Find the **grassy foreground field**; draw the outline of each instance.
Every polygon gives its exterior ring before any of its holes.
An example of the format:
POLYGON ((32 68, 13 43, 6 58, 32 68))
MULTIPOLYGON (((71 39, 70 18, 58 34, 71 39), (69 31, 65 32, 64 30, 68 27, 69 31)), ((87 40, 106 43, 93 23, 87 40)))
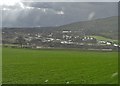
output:
POLYGON ((67 84, 65 83, 74 84, 111 84, 118 83, 118 79, 117 75, 118 71, 118 56, 117 52, 101 52, 89 51, 85 51, 59 50, 37 50, 19 49, 7 48, 3 48, 3 83, 8 84, 16 84, 14 83, 21 84, 67 84))

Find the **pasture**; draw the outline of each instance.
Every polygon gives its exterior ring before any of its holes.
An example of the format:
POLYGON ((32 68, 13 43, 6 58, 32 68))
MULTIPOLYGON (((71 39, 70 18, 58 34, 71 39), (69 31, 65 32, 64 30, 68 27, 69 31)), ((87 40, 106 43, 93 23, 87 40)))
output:
POLYGON ((118 83, 118 53, 116 52, 109 52, 93 51, 89 51, 69 50, 39 50, 21 49, 7 48, 3 48, 3 83, 6 84, 114 84, 118 83))
POLYGON ((92 37, 100 41, 100 40, 109 41, 114 43, 118 43, 118 40, 115 40, 101 36, 89 36, 92 37))

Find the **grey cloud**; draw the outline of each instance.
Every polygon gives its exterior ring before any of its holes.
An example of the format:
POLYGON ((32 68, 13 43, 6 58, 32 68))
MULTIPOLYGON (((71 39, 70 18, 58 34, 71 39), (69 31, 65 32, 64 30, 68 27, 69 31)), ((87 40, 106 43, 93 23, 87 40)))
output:
POLYGON ((2 18, 3 16, 3 26, 37 26, 53 26, 66 24, 74 22, 83 21, 94 19, 108 17, 113 16, 117 16, 117 9, 118 11, 117 3, 112 3, 108 2, 102 3, 96 3, 78 2, 58 2, 60 3, 54 2, 24 2, 20 5, 21 4, 18 4, 12 7, 4 6, 4 8, 12 9, 10 10, 4 10, 3 13, 2 18), (22 7, 23 6, 25 7, 22 7))

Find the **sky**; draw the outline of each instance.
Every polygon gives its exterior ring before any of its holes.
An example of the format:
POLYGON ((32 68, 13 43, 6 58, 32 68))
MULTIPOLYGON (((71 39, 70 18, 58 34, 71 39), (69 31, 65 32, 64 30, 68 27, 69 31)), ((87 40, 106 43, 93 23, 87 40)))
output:
MULTIPOLYGON (((88 2, 85 0, 87 2, 75 2, 76 0, 73 2, 72 1, 74 0, 70 0, 71 2, 55 2, 55 0, 52 2, 38 2, 37 0, 33 2, 34 1, 25 2, 18 0, 13 0, 13 2, 7 1, 9 2, 4 2, 0 5, 1 7, 1 13, 0 13, 2 17, 2 26, 5 27, 41 27, 58 26, 63 25, 75 22, 83 21, 87 21, 96 19, 109 17, 116 16, 118 15, 118 11, 117 0, 114 0, 115 1, 113 2, 88 2)), ((58 0, 61 1, 65 1, 63 0, 58 0)), ((109 0, 109 1, 113 1, 113 0, 109 0)), ((95 0, 90 0, 93 1, 95 0)))

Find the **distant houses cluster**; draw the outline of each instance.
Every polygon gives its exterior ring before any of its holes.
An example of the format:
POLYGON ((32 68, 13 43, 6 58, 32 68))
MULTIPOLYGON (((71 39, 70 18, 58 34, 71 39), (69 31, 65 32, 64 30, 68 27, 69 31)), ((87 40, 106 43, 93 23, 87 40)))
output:
POLYGON ((19 42, 16 42, 16 41, 19 37, 18 33, 19 34, 21 33, 17 32, 14 32, 14 34, 12 34, 16 36, 12 36, 10 38, 6 32, 2 32, 2 33, 4 37, 4 39, 8 39, 7 40, 3 40, 3 44, 8 44, 8 43, 12 44, 16 44, 18 47, 20 43, 19 44, 20 40, 24 39, 26 41, 21 41, 26 43, 21 43, 21 45, 25 46, 23 47, 36 48, 57 48, 55 47, 59 48, 57 47, 70 48, 89 48, 90 46, 90 50, 92 48, 106 48, 106 45, 108 49, 109 48, 120 47, 119 45, 114 43, 110 41, 102 40, 98 40, 95 38, 88 35, 80 35, 76 33, 77 31, 76 32, 74 31, 75 32, 71 31, 64 30, 62 31, 53 32, 47 33, 41 33, 43 32, 39 33, 41 32, 35 33, 25 33, 21 35, 22 39, 19 39, 19 42), (13 40, 12 42, 8 40, 12 38, 13 40))

